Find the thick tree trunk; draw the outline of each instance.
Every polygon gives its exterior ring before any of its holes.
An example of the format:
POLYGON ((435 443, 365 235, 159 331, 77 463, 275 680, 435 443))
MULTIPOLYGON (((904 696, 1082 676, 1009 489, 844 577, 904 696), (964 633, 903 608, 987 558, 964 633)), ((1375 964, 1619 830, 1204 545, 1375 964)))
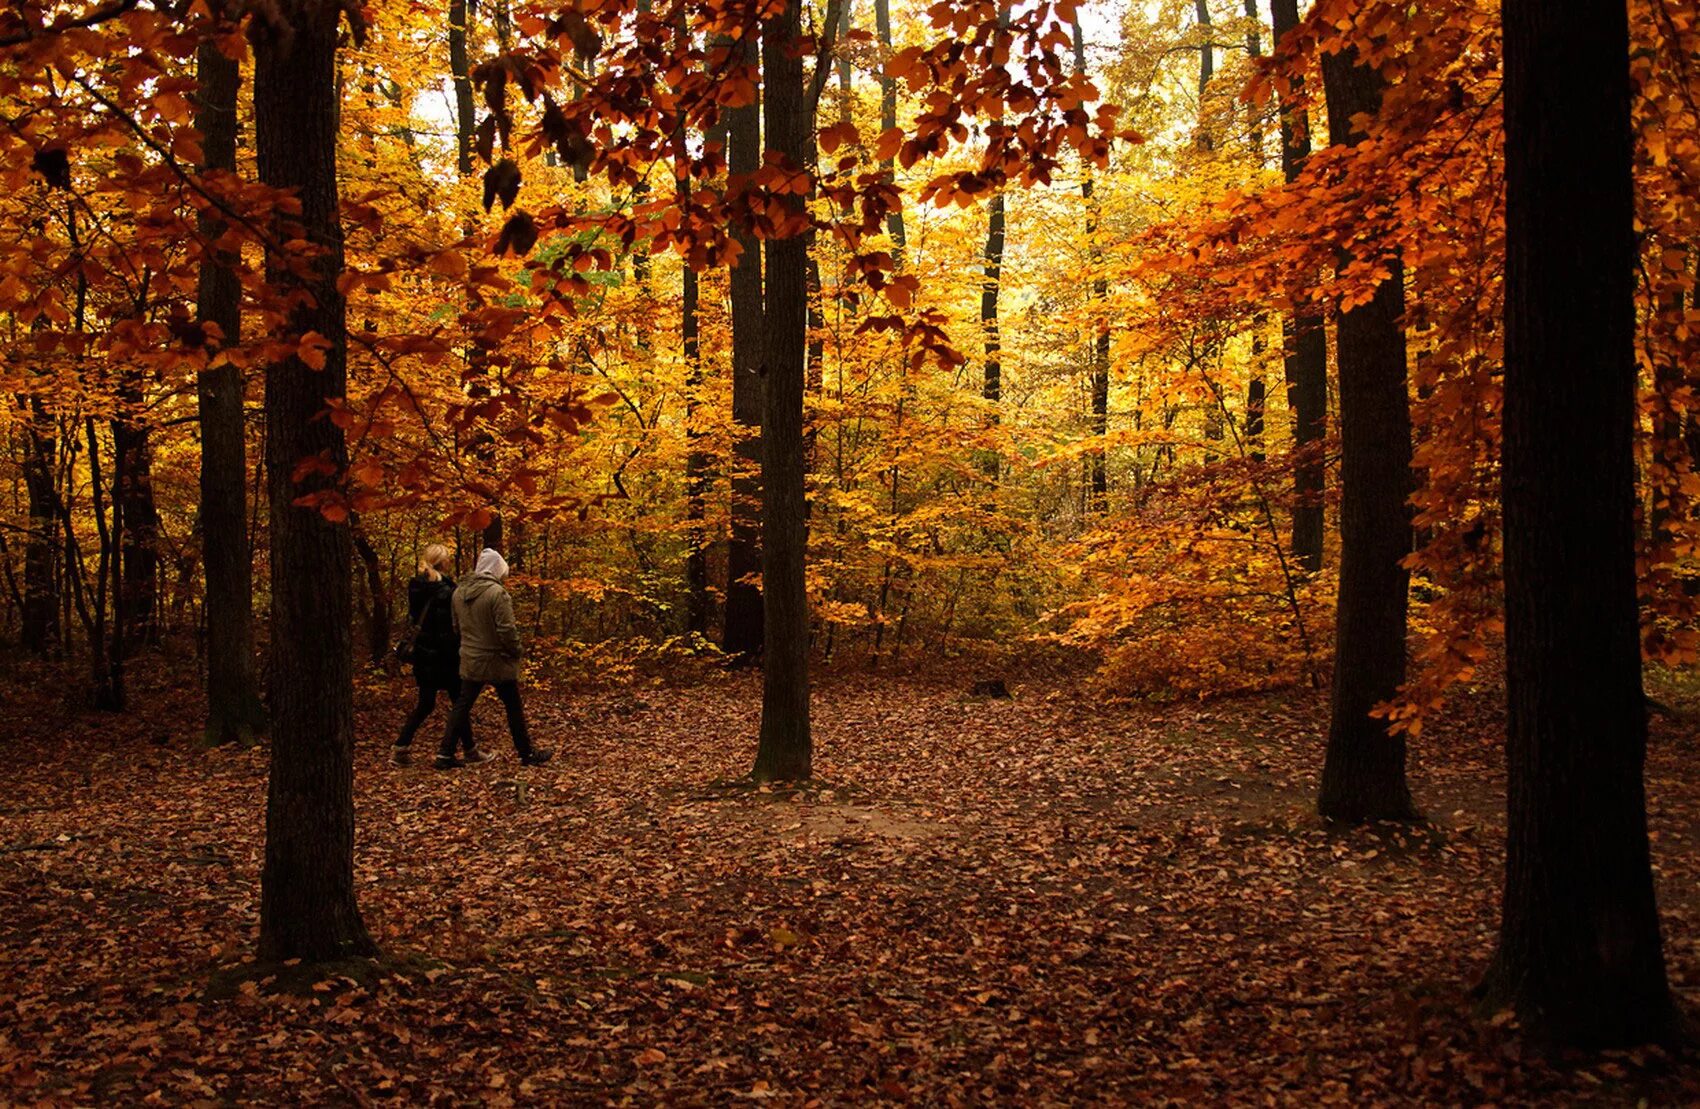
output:
POLYGON ((290 335, 316 331, 330 342, 323 368, 315 371, 296 356, 267 367, 266 400, 271 541, 273 722, 264 871, 261 884, 260 958, 316 961, 376 953, 356 903, 353 876, 351 565, 349 527, 295 501, 331 485, 336 477, 314 474, 297 484, 293 472, 304 459, 323 458, 340 471, 347 461, 342 430, 324 415, 328 400, 344 396, 346 377, 346 312, 335 282, 343 264, 336 163, 338 112, 336 65, 339 6, 326 0, 301 0, 286 7, 288 31, 262 25, 255 32, 255 119, 259 174, 266 185, 297 190, 302 233, 319 251, 305 279, 293 273, 285 258, 267 257, 267 275, 272 284, 306 293, 286 322, 290 335))
POLYGON ((1636 397, 1631 93, 1626 9, 1620 1, 1594 0, 1559 7, 1539 0, 1504 0, 1507 209, 1506 358, 1503 470, 1508 718, 1508 850, 1499 949, 1486 986, 1490 1003, 1514 1005, 1526 1029, 1540 1038, 1590 1047, 1628 1045, 1664 1038, 1674 1025, 1650 864, 1643 779, 1646 727, 1639 646, 1634 535, 1636 397))
MULTIPOLYGON (((770 240, 767 248, 762 477, 764 497, 762 562, 765 633, 763 706, 759 747, 753 773, 758 780, 801 780, 812 775, 808 658, 809 635, 805 569, 807 531, 805 483, 804 405, 807 322, 807 237, 802 227, 791 227, 785 237, 770 240)), ((763 24, 763 54, 767 151, 793 167, 812 165, 808 146, 812 126, 805 97, 800 24, 801 0, 789 0, 784 11, 763 24)), ((790 195, 783 202, 788 218, 806 219, 805 197, 790 195)))
MULTIPOLYGON (((204 737, 209 744, 250 743, 266 726, 255 667, 252 624, 252 567, 245 507, 244 375, 229 363, 203 371, 197 384, 201 439, 200 524, 206 580, 205 612, 207 683, 207 713, 204 737)), ((204 42, 198 52, 199 99, 196 124, 201 134, 205 171, 235 171, 236 160, 240 64, 222 54, 212 42, 204 42)), ((222 345, 234 345, 239 338, 241 287, 228 253, 202 263, 197 294, 197 319, 220 329, 222 345)), ((224 231, 221 220, 204 216, 199 231, 211 243, 224 231)))
MULTIPOLYGON (((890 11, 890 0, 874 0, 877 39, 881 49, 880 89, 881 93, 881 131, 889 131, 897 125, 897 81, 885 73, 883 63, 892 56, 892 27, 890 11)), ((906 234, 903 212, 900 207, 887 216, 887 228, 900 261, 906 245, 906 234)), ((894 178, 894 164, 890 159, 882 162, 882 171, 888 181, 894 178)))
MULTIPOLYGON (((1349 822, 1415 817, 1405 773, 1405 737, 1389 733, 1385 720, 1370 715, 1375 706, 1394 697, 1405 676, 1408 572, 1400 562, 1411 552, 1411 436, 1403 314, 1403 267, 1391 260, 1392 275, 1379 286, 1372 301, 1342 314, 1337 327, 1341 434, 1341 553, 1330 727, 1317 808, 1324 817, 1349 822)), ((1356 144, 1363 136, 1350 127, 1353 116, 1378 112, 1383 84, 1380 75, 1349 52, 1323 58, 1331 138, 1336 144, 1356 144)))
MULTIPOLYGON (((1283 364, 1297 460, 1294 472, 1294 499, 1291 546, 1296 563, 1306 571, 1314 574, 1323 566, 1325 468, 1322 450, 1327 428, 1326 336, 1319 318, 1312 311, 1288 316, 1283 322, 1283 364)), ((1307 121, 1302 113, 1282 108, 1280 119, 1283 173, 1289 184, 1297 179, 1311 150, 1307 121)), ((1297 0, 1272 0, 1273 33, 1277 42, 1299 23, 1297 0)))
MULTIPOLYGON (((733 341, 732 366, 733 378, 732 405, 736 443, 731 486, 732 500, 723 650, 741 662, 751 663, 763 652, 763 592, 747 579, 761 572, 763 487, 761 473, 764 440, 762 363, 765 320, 761 241, 741 227, 734 231, 742 250, 730 276, 733 341)), ((729 111, 729 187, 735 192, 747 185, 762 163, 760 102, 729 111)), ((757 62, 753 37, 744 43, 748 64, 757 62)))

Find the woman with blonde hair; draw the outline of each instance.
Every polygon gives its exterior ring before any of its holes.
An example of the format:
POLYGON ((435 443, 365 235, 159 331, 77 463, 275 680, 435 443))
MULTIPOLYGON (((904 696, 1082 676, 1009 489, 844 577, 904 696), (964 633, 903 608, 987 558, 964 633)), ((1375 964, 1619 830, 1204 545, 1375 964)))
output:
MULTIPOLYGON (((461 692, 459 636, 455 628, 452 603, 456 583, 450 574, 452 560, 448 548, 438 543, 427 547, 419 564, 419 574, 408 583, 409 621, 417 629, 413 642, 412 664, 418 689, 418 701, 407 718, 394 745, 394 762, 406 766, 411 760, 411 747, 415 734, 432 711, 439 692, 447 693, 451 708, 461 692)), ((463 762, 471 764, 487 761, 491 756, 478 750, 473 739, 469 716, 456 721, 456 739, 464 750, 463 762)))

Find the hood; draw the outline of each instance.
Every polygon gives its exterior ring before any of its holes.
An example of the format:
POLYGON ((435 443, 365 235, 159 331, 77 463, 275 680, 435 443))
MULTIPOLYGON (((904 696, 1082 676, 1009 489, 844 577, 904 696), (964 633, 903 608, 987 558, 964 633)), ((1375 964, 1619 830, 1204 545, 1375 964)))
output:
POLYGON ((475 573, 462 578, 456 590, 456 594, 463 604, 471 604, 486 594, 502 591, 501 583, 493 576, 483 573, 475 573))
POLYGON ((498 581, 504 580, 509 571, 508 565, 502 557, 495 549, 485 548, 480 552, 475 565, 475 573, 488 576, 498 581))

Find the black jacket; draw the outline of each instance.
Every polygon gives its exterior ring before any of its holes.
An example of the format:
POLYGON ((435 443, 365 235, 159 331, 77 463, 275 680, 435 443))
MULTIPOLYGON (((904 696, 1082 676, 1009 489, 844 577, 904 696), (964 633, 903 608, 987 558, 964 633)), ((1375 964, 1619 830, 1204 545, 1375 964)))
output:
POLYGON ((420 627, 415 643, 413 669, 421 682, 447 689, 458 677, 459 663, 459 639, 453 624, 452 599, 455 588, 455 580, 445 575, 435 582, 422 574, 408 582, 409 621, 420 627))

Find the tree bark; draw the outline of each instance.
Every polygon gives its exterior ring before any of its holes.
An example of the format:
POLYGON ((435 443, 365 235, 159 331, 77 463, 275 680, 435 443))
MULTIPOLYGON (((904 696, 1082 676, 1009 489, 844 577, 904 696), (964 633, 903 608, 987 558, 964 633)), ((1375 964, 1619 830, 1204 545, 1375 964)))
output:
POLYGON ((346 379, 346 311, 335 281, 343 266, 336 160, 338 109, 336 66, 339 6, 329 0, 299 0, 284 7, 288 28, 260 24, 254 31, 256 146, 260 179, 270 186, 295 190, 301 205, 300 234, 318 249, 305 274, 298 274, 282 256, 267 256, 267 278, 276 288, 301 292, 285 325, 290 336, 316 331, 330 342, 322 369, 312 369, 296 355, 268 366, 266 375, 267 453, 271 529, 273 725, 267 812, 267 840, 261 888, 259 952, 261 959, 318 961, 376 953, 356 903, 353 874, 351 550, 348 524, 295 501, 331 486, 347 463, 343 432, 325 413, 328 400, 344 396, 346 379), (315 459, 328 463, 334 474, 311 473, 297 483, 296 466, 315 459))
POLYGON ((703 536, 704 504, 709 475, 709 457, 700 444, 702 434, 694 425, 698 391, 703 383, 700 349, 699 285, 696 272, 687 264, 683 270, 682 311, 682 347, 687 369, 686 394, 686 420, 689 449, 686 457, 687 541, 686 569, 687 589, 687 631, 707 636, 711 608, 708 586, 708 569, 703 536))
MULTIPOLYGON (((731 488, 732 504, 723 649, 738 662, 753 663, 763 650, 764 623, 762 590, 748 580, 762 569, 762 518, 764 491, 761 473, 764 441, 762 363, 765 322, 761 242, 747 228, 736 227, 733 232, 742 250, 730 274, 733 341, 732 364, 733 378, 732 401, 734 426, 737 433, 731 488)), ((761 102, 757 102, 729 111, 729 188, 734 192, 749 186, 761 163, 761 102)), ((746 63, 756 65, 754 37, 743 42, 746 63)))
POLYGON ((1634 435, 1636 419, 1634 215, 1628 25, 1623 3, 1594 0, 1557 7, 1538 0, 1504 0, 1506 139, 1506 359, 1503 468, 1508 724, 1508 839, 1500 945, 1486 984, 1489 1002, 1514 1006, 1525 1028, 1538 1038, 1588 1047, 1623 1046, 1666 1038, 1674 1025, 1650 863, 1643 778, 1646 738, 1636 592, 1634 435))
MULTIPOLYGON (((1108 510, 1107 458, 1105 443, 1108 419, 1110 335, 1107 305, 1107 280, 1103 266, 1103 253, 1098 239, 1100 208, 1094 196, 1095 183, 1089 167, 1084 169, 1081 190, 1087 209, 1085 230, 1092 269, 1093 334, 1089 357, 1089 381, 1091 412, 1090 429, 1098 444, 1088 457, 1089 506, 1099 514, 1108 510)), ((1082 28, 1077 19, 1072 28, 1075 74, 1084 77, 1086 70, 1085 48, 1082 28)))
POLYGON ((25 648, 36 655, 45 655, 62 646, 59 585, 55 569, 60 504, 54 478, 58 442, 40 399, 32 397, 20 405, 23 427, 23 475, 27 498, 29 529, 25 545, 25 572, 22 620, 22 641, 25 648))
MULTIPOLYGON (((127 414, 114 419, 110 425, 114 448, 114 495, 123 525, 119 536, 122 570, 120 594, 124 615, 120 632, 127 649, 158 644, 157 604, 159 517, 152 484, 152 449, 150 429, 137 414, 127 414)), ((139 411, 143 400, 137 387, 124 398, 126 406, 139 411)))
MULTIPOLYGON (((1326 333, 1314 311, 1292 313, 1283 320, 1283 364, 1296 454, 1291 546, 1296 563, 1310 574, 1323 568, 1325 477, 1322 449, 1327 429, 1326 333)), ((1289 184, 1298 179, 1311 148, 1305 114, 1283 106, 1280 116, 1283 174, 1289 184)), ((1272 0, 1273 33, 1277 42, 1299 24, 1297 0, 1272 0)))
MULTIPOLYGON (((1370 715, 1376 705, 1394 698, 1406 672, 1408 572, 1401 563, 1411 549, 1411 436, 1403 314, 1403 269, 1396 259, 1388 261, 1392 274, 1378 287, 1371 302, 1340 315, 1337 345, 1341 430, 1341 557, 1336 618, 1336 645, 1328 743, 1317 807, 1325 818, 1346 822, 1410 819, 1416 816, 1405 777, 1406 745, 1403 734, 1390 734, 1384 720, 1370 715)), ((1352 117, 1379 111, 1384 79, 1349 51, 1323 58, 1331 141, 1352 146, 1364 137, 1351 126, 1352 117)))
POLYGON ((1198 25, 1201 29, 1201 35, 1198 83, 1198 119, 1199 129, 1197 141, 1200 150, 1209 151, 1215 147, 1206 122, 1205 99, 1208 86, 1214 74, 1213 26, 1207 0, 1195 0, 1195 12, 1198 25))
MULTIPOLYGON (((765 630, 763 706, 759 746, 753 774, 757 780, 801 780, 812 775, 808 658, 809 635, 805 567, 807 532, 805 482, 804 403, 807 330, 807 235, 803 227, 789 227, 786 236, 769 240, 767 249, 762 476, 764 498, 762 559, 765 630)), ((809 147, 812 123, 804 89, 799 0, 788 0, 784 10, 763 24, 766 151, 798 169, 812 164, 809 147)), ((791 194, 782 203, 789 221, 807 219, 806 198, 791 194)))
MULTIPOLYGON (((206 581, 205 610, 207 683, 207 710, 204 739, 211 744, 250 743, 266 726, 254 661, 252 606, 252 563, 246 519, 244 379, 240 368, 227 363, 202 371, 197 387, 201 445, 200 472, 200 525, 206 581)), ((201 44, 197 57, 199 89, 196 125, 201 135, 205 172, 234 172, 236 163, 240 66, 209 41, 201 44)), ((239 339, 241 287, 231 254, 217 251, 201 265, 197 296, 198 321, 218 327, 220 347, 234 345, 239 339)), ((202 217, 199 233, 211 244, 224 232, 224 222, 210 214, 202 217)))
MULTIPOLYGON (((896 127, 897 81, 885 73, 883 63, 891 57, 893 48, 890 0, 874 0, 876 33, 881 50, 882 65, 880 79, 882 132, 896 127)), ((899 260, 906 247, 906 236, 903 212, 900 206, 887 216, 888 232, 899 260)), ((882 171, 888 181, 894 179, 894 163, 889 159, 882 162, 882 171)))
POLYGON ((474 171, 473 148, 475 113, 473 91, 470 80, 469 39, 469 6, 467 0, 450 0, 447 30, 451 77, 455 106, 457 169, 462 177, 470 176, 474 171))

